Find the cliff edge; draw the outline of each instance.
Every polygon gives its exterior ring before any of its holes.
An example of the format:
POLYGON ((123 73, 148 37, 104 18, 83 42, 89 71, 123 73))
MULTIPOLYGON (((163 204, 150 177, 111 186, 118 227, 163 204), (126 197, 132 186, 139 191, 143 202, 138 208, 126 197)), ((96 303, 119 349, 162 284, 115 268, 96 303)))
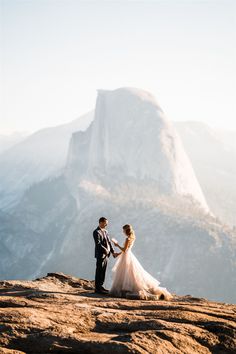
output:
POLYGON ((163 301, 133 300, 99 295, 94 293, 94 282, 59 273, 48 273, 47 276, 30 281, 20 280, 5 280, 0 282, 0 353, 44 353, 114 353, 173 353, 178 354, 199 353, 236 353, 236 305, 210 301, 203 298, 194 298, 189 295, 183 296, 176 296, 170 301, 163 301))

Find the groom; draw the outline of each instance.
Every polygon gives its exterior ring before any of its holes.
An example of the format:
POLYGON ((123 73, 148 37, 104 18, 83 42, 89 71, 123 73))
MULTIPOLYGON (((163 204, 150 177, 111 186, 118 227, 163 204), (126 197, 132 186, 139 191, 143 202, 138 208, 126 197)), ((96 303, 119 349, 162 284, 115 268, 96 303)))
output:
POLYGON ((114 258, 118 257, 113 247, 106 228, 108 224, 108 220, 104 217, 99 218, 99 226, 95 229, 93 233, 93 237, 95 242, 95 258, 97 259, 96 263, 95 284, 95 293, 105 294, 109 293, 109 290, 105 289, 103 286, 107 266, 107 262, 110 255, 112 253, 114 258))

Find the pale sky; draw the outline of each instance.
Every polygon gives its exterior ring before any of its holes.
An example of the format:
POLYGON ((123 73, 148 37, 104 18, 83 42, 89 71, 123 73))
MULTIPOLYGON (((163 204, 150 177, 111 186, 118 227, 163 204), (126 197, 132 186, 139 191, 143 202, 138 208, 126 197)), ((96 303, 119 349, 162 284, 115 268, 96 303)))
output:
POLYGON ((95 107, 97 89, 114 89, 125 86, 141 88, 149 91, 155 95, 160 105, 171 120, 196 120, 205 122, 214 127, 236 130, 236 0, 198 0, 128 1, 30 0, 0 0, 0 47, 1 51, 0 92, 0 134, 7 134, 17 131, 33 132, 43 127, 59 125, 71 121, 95 107))

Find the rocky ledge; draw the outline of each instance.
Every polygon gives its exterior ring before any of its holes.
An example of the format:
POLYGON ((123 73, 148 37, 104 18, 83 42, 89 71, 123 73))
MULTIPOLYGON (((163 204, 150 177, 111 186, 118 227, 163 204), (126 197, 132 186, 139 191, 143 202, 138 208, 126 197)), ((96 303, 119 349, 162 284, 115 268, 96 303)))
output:
POLYGON ((0 353, 79 353, 153 353, 173 353, 178 354, 199 353, 236 353, 236 305, 210 301, 203 298, 196 298, 189 296, 176 296, 170 301, 161 300, 157 301, 123 299, 94 294, 94 282, 59 273, 48 273, 46 277, 41 278, 30 281, 18 280, 0 281, 0 353))

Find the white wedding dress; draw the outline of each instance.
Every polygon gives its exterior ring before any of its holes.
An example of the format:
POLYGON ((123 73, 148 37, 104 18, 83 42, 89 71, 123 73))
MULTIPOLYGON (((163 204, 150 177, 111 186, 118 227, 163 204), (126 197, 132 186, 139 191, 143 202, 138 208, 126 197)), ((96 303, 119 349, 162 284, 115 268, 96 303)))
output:
POLYGON ((159 286, 160 282, 157 280, 146 271, 144 269, 135 256, 131 250, 135 240, 131 240, 128 244, 128 248, 118 256, 118 258, 112 270, 113 274, 113 282, 109 293, 113 296, 122 297, 137 298, 151 300, 157 300, 162 299, 169 300, 173 297, 167 289, 159 286))

